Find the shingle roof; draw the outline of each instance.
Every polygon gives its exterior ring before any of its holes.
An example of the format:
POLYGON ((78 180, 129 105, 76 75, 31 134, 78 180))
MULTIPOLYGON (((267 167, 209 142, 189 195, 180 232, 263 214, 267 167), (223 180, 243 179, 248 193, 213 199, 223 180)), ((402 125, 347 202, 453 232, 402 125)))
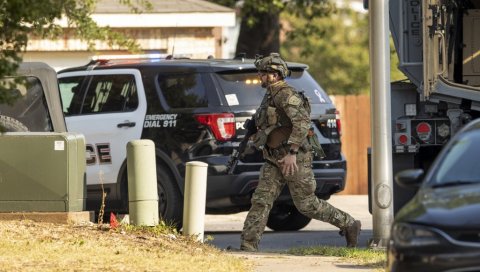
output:
MULTIPOLYGON (((198 13, 221 12, 233 12, 234 10, 217 4, 202 0, 149 0, 153 7, 153 9, 149 11, 143 11, 143 13, 198 13)), ((132 13, 129 7, 125 5, 119 4, 119 0, 99 0, 96 6, 95 13, 132 13)), ((132 1, 133 4, 137 1, 132 1)))

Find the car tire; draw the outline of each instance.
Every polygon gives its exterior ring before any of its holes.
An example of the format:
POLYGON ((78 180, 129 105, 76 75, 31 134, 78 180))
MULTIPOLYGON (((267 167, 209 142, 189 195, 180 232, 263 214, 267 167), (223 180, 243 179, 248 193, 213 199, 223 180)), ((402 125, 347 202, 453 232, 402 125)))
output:
POLYGON ((25 132, 29 131, 27 127, 21 122, 11 117, 3 115, 0 115, 0 132, 25 132))
POLYGON ((267 223, 267 226, 271 229, 275 231, 294 231, 299 230, 305 227, 311 220, 311 218, 307 217, 299 212, 295 206, 290 204, 286 204, 282 205, 274 205, 271 210, 269 216, 267 223))
POLYGON ((160 166, 157 166, 157 185, 159 200, 158 204, 159 214, 160 220, 162 220, 168 225, 174 226, 178 230, 182 229, 183 221, 183 198, 174 180, 164 168, 160 166))

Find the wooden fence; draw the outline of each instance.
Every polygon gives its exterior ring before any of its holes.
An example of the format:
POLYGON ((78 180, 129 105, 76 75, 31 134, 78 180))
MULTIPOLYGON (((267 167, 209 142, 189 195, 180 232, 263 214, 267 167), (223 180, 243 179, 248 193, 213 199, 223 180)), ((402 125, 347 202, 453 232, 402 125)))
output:
POLYGON ((342 150, 347 160, 347 180, 345 190, 339 194, 368 194, 368 175, 367 148, 371 146, 370 95, 337 95, 330 97, 333 99, 337 109, 340 113, 342 133, 342 150))

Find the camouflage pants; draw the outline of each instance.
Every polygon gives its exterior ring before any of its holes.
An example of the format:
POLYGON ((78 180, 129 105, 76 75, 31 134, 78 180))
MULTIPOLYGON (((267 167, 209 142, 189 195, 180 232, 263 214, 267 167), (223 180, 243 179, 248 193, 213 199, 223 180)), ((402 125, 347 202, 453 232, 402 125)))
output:
MULTIPOLYGON (((312 170, 312 154, 300 152, 297 156, 297 165, 299 169, 294 175, 288 176, 283 176, 280 168, 270 163, 265 163, 261 169, 259 183, 254 193, 251 201, 252 205, 245 220, 242 234, 241 235, 241 250, 256 251, 267 222, 269 213, 275 200, 281 192, 286 183, 289 188, 296 208, 303 214, 311 218, 327 222, 341 229, 345 228, 354 222, 354 218, 348 214, 336 208, 325 201, 316 197, 314 193, 316 185, 312 170)), ((279 159, 267 156, 266 159, 272 161, 276 161, 279 159)))

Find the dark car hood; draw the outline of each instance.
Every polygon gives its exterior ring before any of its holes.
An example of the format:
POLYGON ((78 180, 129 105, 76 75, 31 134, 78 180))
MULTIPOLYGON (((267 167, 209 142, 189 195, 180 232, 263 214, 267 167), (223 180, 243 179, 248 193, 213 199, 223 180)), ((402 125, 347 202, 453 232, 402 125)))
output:
POLYGON ((460 186, 433 189, 431 188, 421 188, 413 199, 399 211, 395 218, 395 221, 408 222, 422 224, 427 224, 431 226, 436 226, 440 228, 456 228, 460 227, 465 228, 480 229, 480 216, 478 216, 480 212, 480 184, 460 186))

